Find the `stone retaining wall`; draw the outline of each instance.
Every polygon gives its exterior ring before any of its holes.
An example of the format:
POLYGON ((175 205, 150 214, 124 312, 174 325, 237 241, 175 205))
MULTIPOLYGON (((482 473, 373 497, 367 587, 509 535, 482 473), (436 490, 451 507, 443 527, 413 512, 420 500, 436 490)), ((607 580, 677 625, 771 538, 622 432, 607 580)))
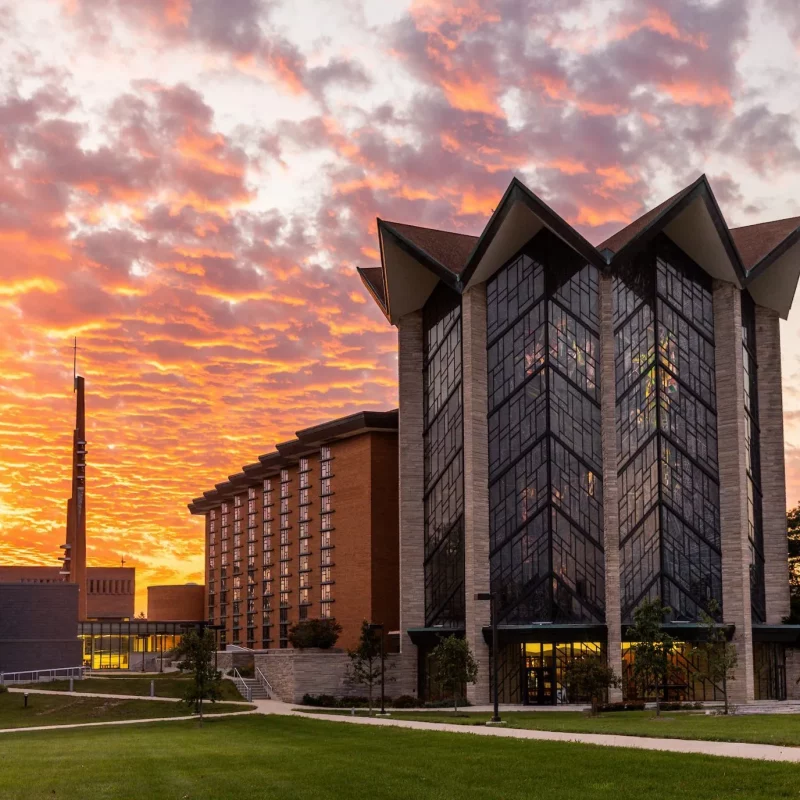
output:
MULTIPOLYGON (((326 694, 341 698, 367 695, 367 687, 352 683, 349 678, 351 660, 346 653, 314 649, 302 650, 282 650, 256 651, 254 656, 255 666, 263 672, 273 689, 275 699, 290 703, 300 703, 305 694, 317 695, 326 694)), ((394 696, 409 693, 408 687, 399 672, 399 655, 389 653, 386 657, 386 696, 394 696)))

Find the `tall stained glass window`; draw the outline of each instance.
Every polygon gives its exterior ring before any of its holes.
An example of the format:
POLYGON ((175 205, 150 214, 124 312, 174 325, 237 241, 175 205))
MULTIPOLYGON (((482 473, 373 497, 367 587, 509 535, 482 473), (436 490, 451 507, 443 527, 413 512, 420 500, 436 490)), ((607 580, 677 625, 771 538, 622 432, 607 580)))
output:
POLYGON ((426 625, 456 626, 465 623, 464 564, 464 522, 462 371, 462 337, 460 296, 440 283, 423 310, 424 338, 424 427, 425 533, 424 542, 425 610, 426 625))
POLYGON ((766 623, 765 575, 762 515, 762 502, 760 464, 760 441, 758 412, 755 307, 749 292, 743 291, 741 297, 745 416, 746 434, 745 438, 748 508, 748 534, 750 554, 750 579, 752 622, 757 623, 766 623))
POLYGON ((671 608, 675 619, 696 620, 712 599, 722 604, 719 493, 715 375, 714 324, 710 278, 664 236, 614 279, 614 309, 617 438, 618 454, 622 619, 628 622, 643 599, 658 597, 671 608))
POLYGON ((545 230, 487 283, 488 411, 490 500, 490 561, 492 589, 500 594, 498 618, 507 623, 604 621, 604 561, 602 539, 602 470, 599 368, 599 290, 597 270, 545 230))

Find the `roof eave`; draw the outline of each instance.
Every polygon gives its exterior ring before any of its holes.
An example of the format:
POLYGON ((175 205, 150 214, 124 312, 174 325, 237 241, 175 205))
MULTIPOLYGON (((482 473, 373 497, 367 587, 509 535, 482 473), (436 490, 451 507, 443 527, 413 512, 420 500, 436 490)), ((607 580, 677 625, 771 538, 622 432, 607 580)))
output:
POLYGON ((610 264, 632 258, 644 250, 660 232, 675 220, 699 198, 703 199, 712 221, 739 283, 739 288, 743 287, 746 277, 746 271, 724 218, 706 176, 702 174, 691 186, 689 190, 664 209, 616 253, 611 257, 610 264))
POLYGON ((607 259, 572 226, 545 203, 516 177, 514 177, 488 222, 474 248, 460 277, 461 288, 468 286, 486 252, 499 231, 515 203, 522 202, 540 220, 542 224, 584 258, 599 269, 605 270, 607 266, 607 259))
MULTIPOLYGON (((363 284, 378 306, 384 315, 389 319, 389 314, 388 309, 383 299, 378 294, 375 288, 366 276, 364 270, 360 267, 356 267, 356 270, 363 284)), ((383 263, 380 269, 384 270, 383 263)))

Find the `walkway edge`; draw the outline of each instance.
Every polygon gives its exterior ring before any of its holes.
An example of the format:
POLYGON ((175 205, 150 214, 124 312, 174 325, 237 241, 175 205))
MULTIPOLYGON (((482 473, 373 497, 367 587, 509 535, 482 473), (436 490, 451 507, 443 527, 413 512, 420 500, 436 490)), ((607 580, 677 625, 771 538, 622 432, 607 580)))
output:
MULTIPOLYGON (((750 743, 658 738, 602 734, 553 732, 526 729, 502 728, 431 723, 396 719, 381 719, 318 714, 295 711, 294 715, 322 721, 395 727, 416 730, 445 732, 541 741, 554 741, 667 752, 770 761, 800 763, 800 748, 750 743)), ((280 713, 267 711, 262 713, 280 713)))

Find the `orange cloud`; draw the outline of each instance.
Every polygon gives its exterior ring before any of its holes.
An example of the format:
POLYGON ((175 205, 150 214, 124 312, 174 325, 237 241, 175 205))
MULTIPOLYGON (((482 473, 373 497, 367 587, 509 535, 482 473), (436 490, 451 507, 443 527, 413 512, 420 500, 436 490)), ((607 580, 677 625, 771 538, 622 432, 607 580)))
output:
POLYGON ((447 99, 452 107, 464 111, 486 113, 494 116, 503 117, 503 112, 497 104, 487 83, 482 80, 475 80, 465 75, 447 80, 443 79, 441 85, 447 99))
POLYGON ((722 86, 695 81, 677 79, 673 81, 658 83, 659 89, 669 95, 673 101, 680 105, 695 105, 703 107, 723 106, 728 107, 733 107, 733 100, 728 89, 722 86))

